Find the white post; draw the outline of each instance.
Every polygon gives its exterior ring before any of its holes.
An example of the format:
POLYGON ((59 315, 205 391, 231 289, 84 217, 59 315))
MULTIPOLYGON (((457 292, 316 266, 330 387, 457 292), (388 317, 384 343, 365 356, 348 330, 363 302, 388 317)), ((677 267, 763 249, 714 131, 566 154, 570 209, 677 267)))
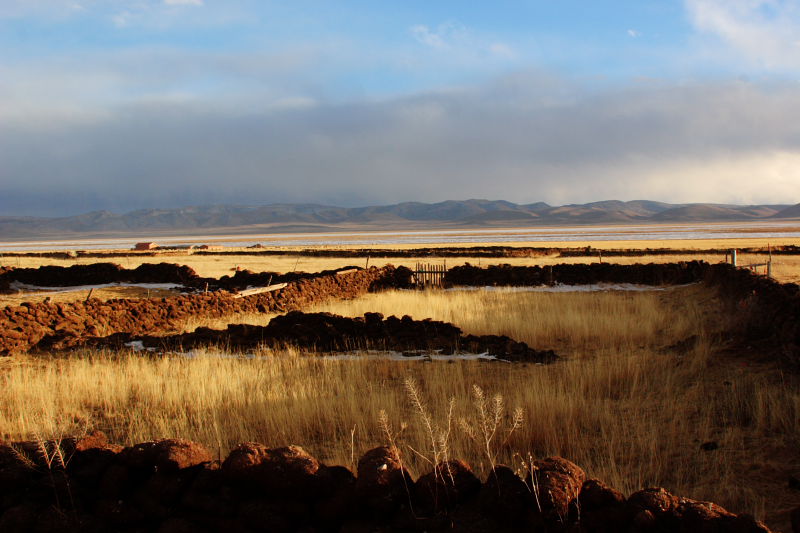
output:
POLYGON ((771 245, 768 244, 768 252, 769 252, 767 268, 767 276, 772 279, 772 260, 771 245))
POLYGON ((731 252, 731 262, 734 267, 737 267, 737 251, 738 250, 734 249, 731 252))

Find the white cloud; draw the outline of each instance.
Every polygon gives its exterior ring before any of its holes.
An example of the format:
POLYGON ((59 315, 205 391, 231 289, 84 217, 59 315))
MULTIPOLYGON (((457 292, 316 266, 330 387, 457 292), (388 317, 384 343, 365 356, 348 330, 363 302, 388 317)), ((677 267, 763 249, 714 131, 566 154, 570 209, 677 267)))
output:
POLYGON ((436 48, 440 48, 444 46, 444 41, 441 36, 433 32, 425 25, 415 25, 410 28, 411 35, 420 43, 436 48))
MULTIPOLYGON (((563 99, 564 88, 535 77, 517 79, 459 91, 430 93, 369 103, 332 104, 298 93, 275 93, 269 104, 253 105, 255 99, 264 99, 263 85, 254 86, 252 97, 235 98, 237 108, 222 108, 215 95, 194 95, 188 102, 180 92, 162 93, 151 100, 105 106, 106 116, 78 118, 63 110, 33 123, 27 112, 3 118, 10 135, 0 137, 0 153, 8 154, 0 171, 0 180, 14 186, 0 198, 0 209, 52 205, 75 212, 104 207, 129 210, 133 206, 204 203, 320 202, 349 205, 486 196, 524 202, 543 200, 552 203, 584 202, 605 198, 689 201, 797 203, 800 173, 800 93, 789 83, 765 87, 749 83, 666 85, 588 94, 576 89, 572 98, 563 99), (94 192, 91 202, 83 197, 86 190, 94 192)), ((0 117, 4 104, 10 113, 19 113, 21 102, 30 111, 47 104, 53 94, 44 86, 35 101, 29 91, 44 84, 31 82, 13 93, 0 86, 0 117)), ((71 91, 79 95, 85 75, 73 75, 71 91)), ((89 85, 113 86, 124 81, 100 78, 89 85)), ((21 79, 20 73, 0 71, 0 79, 21 79)), ((149 72, 158 79, 175 68, 149 72)), ((52 71, 40 72, 53 85, 52 71)), ((107 90, 85 95, 90 101, 107 90)))
POLYGON ((420 43, 430 47, 439 49, 451 47, 464 41, 468 33, 467 28, 460 24, 455 22, 446 22, 439 25, 436 29, 432 29, 425 25, 420 24, 412 26, 409 30, 414 38, 420 43))
POLYGON ((203 0, 163 0, 164 4, 173 6, 178 5, 183 5, 200 6, 204 5, 203 0))
POLYGON ((489 45, 488 50, 494 55, 503 58, 515 58, 517 55, 515 50, 510 46, 504 43, 496 42, 489 45))
POLYGON ((113 15, 111 19, 115 26, 119 28, 123 28, 128 26, 133 16, 131 12, 126 10, 120 13, 113 15))
POLYGON ((510 64, 521 63, 524 53, 512 44, 496 35, 480 33, 456 21, 447 21, 435 27, 422 24, 415 25, 408 28, 409 34, 418 45, 403 60, 417 68, 423 68, 423 65, 436 71, 458 69, 468 69, 473 73, 488 70, 495 74, 501 69, 506 72, 510 64))
POLYGON ((699 31, 712 36, 724 43, 733 53, 733 60, 739 62, 744 59, 753 65, 770 70, 800 70, 800 3, 796 0, 684 0, 691 22, 699 31))
POLYGON ((642 34, 640 31, 633 29, 629 29, 628 28, 627 33, 631 38, 637 38, 642 36, 642 34))

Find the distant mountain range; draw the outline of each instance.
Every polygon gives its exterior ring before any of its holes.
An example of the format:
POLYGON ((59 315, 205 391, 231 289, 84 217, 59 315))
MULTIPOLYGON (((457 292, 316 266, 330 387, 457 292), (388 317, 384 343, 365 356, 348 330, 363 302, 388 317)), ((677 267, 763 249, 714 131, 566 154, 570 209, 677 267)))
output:
POLYGON ((622 202, 616 200, 558 206, 551 206, 545 203, 517 204, 506 201, 472 200, 435 203, 406 202, 392 205, 349 208, 312 204, 276 204, 261 206, 239 206, 219 205, 166 209, 147 209, 118 214, 107 211, 97 211, 75 216, 53 218, 35 217, 0 217, 0 240, 7 240, 70 237, 161 235, 178 232, 182 234, 207 234, 261 232, 299 232, 349 230, 359 227, 366 229, 390 228, 443 228, 506 227, 556 225, 628 224, 699 222, 761 221, 800 218, 800 205, 769 205, 673 204, 642 200, 622 202))

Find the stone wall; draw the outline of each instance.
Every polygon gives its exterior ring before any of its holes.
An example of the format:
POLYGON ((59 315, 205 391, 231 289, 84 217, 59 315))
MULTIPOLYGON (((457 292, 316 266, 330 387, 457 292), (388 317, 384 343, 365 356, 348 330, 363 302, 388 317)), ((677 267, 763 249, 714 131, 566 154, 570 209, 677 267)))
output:
POLYGON ((702 281, 711 265, 700 261, 690 262, 624 265, 604 263, 584 264, 563 264, 548 266, 523 266, 497 265, 482 268, 470 265, 459 266, 449 269, 445 276, 445 284, 452 285, 479 286, 532 286, 558 283, 569 285, 576 285, 600 283, 628 283, 652 285, 675 285, 702 281))
POLYGON ((109 443, 104 434, 98 432, 79 440, 0 444, 0 531, 97 532, 157 531, 163 533, 229 531, 234 532, 439 531, 486 532, 523 531, 604 533, 609 532, 664 532, 769 533, 768 528, 748 515, 734 515, 717 505, 678 497, 661 488, 644 489, 628 496, 587 475, 578 465, 557 456, 538 460, 521 477, 509 468, 498 464, 483 481, 474 474, 469 465, 457 459, 438 464, 432 471, 414 480, 405 467, 398 449, 384 446, 367 451, 358 461, 355 473, 343 466, 327 466, 298 446, 270 448, 257 443, 242 443, 223 460, 214 460, 212 453, 200 444, 177 439, 143 443, 124 448, 109 443))
POLYGON ((265 326, 242 324, 229 325, 225 330, 202 328, 182 334, 160 336, 119 333, 104 337, 90 336, 44 337, 35 348, 43 350, 66 349, 84 346, 100 348, 120 349, 138 342, 141 347, 158 351, 182 351, 211 346, 224 346, 226 350, 251 350, 258 347, 281 348, 288 346, 298 347, 320 352, 350 352, 356 350, 379 350, 399 352, 405 355, 415 355, 437 353, 448 356, 456 353, 485 354, 511 362, 551 363, 559 358, 552 350, 536 350, 526 344, 501 335, 464 335, 460 328, 452 324, 431 319, 415 320, 408 316, 384 318, 380 313, 367 313, 362 317, 351 318, 325 313, 308 313, 293 311, 274 318, 265 326))
POLYGON ((68 337, 105 336, 122 332, 136 335, 173 334, 182 329, 187 320, 193 317, 216 318, 242 313, 262 313, 285 312, 301 309, 328 298, 354 298, 371 291, 408 284, 409 271, 388 266, 337 274, 323 275, 289 282, 287 288, 237 299, 232 292, 219 291, 157 299, 119 299, 104 301, 96 299, 66 303, 25 303, 18 306, 8 306, 0 311, 0 356, 27 351, 47 337, 53 343, 68 337))

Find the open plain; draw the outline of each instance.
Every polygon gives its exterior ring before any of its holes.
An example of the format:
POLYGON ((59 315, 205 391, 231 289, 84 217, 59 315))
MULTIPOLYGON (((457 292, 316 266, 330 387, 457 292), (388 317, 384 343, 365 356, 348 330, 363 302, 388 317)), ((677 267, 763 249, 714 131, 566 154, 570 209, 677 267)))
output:
POLYGON ((0 0, 0 533, 800 533, 800 0, 436 1, 0 0))
MULTIPOLYGON (((447 322, 469 335, 503 336, 560 356, 554 364, 478 360, 457 350, 453 357, 420 356, 363 345, 353 338, 351 349, 331 353, 306 345, 261 345, 245 350, 220 341, 189 350, 146 350, 131 336, 122 350, 73 343, 70 350, 42 344, 0 359, 0 440, 46 442, 103 431, 112 443, 127 445, 177 437, 202 444, 220 461, 242 442, 258 442, 273 447, 297 444, 326 464, 356 469, 358 458, 369 449, 385 444, 396 446, 412 479, 430 471, 436 463, 457 458, 468 462, 479 479, 490 478, 496 465, 505 464, 523 476, 534 460, 554 455, 567 458, 627 496, 647 487, 663 487, 674 494, 717 503, 732 512, 752 514, 776 531, 790 531, 790 513, 798 502, 796 477, 800 471, 800 390, 795 361, 787 360, 779 345, 741 335, 752 303, 747 297, 732 297, 727 287, 697 279, 687 283, 638 282, 624 284, 593 280, 544 286, 506 282, 414 289, 394 287, 336 298, 305 298, 296 309, 354 317, 376 313, 447 322)), ((724 262, 731 248, 748 249, 738 255, 739 264, 762 263, 772 254, 774 279, 782 284, 800 281, 800 255, 780 252, 798 244, 798 239, 741 239, 733 240, 549 242, 502 243, 504 257, 448 245, 453 254, 436 256, 436 247, 414 256, 419 247, 382 245, 398 254, 374 257, 367 246, 341 257, 349 248, 330 243, 317 247, 269 249, 279 255, 261 255, 245 248, 207 254, 167 251, 148 254, 104 250, 77 257, 19 254, 2 257, 6 277, 45 265, 67 267, 111 261, 130 271, 144 264, 173 263, 189 266, 201 277, 234 279, 244 271, 282 273, 391 265, 414 268, 421 263, 460 266, 512 265, 526 271, 595 263, 589 272, 648 263, 724 262), (508 252, 509 247, 547 247, 546 251, 520 257, 508 252)), ((8 309, 22 309, 21 303, 61 306, 151 298, 156 306, 179 297, 187 288, 121 283, 79 287, 10 283, 0 301, 8 309)), ((180 315, 152 335, 177 335, 205 327, 222 330, 234 323, 262 327, 289 309, 258 305, 216 313, 180 315)), ((490 249, 499 244, 488 242, 468 245, 490 249)), ((99 336, 125 332, 108 327, 99 336)))

